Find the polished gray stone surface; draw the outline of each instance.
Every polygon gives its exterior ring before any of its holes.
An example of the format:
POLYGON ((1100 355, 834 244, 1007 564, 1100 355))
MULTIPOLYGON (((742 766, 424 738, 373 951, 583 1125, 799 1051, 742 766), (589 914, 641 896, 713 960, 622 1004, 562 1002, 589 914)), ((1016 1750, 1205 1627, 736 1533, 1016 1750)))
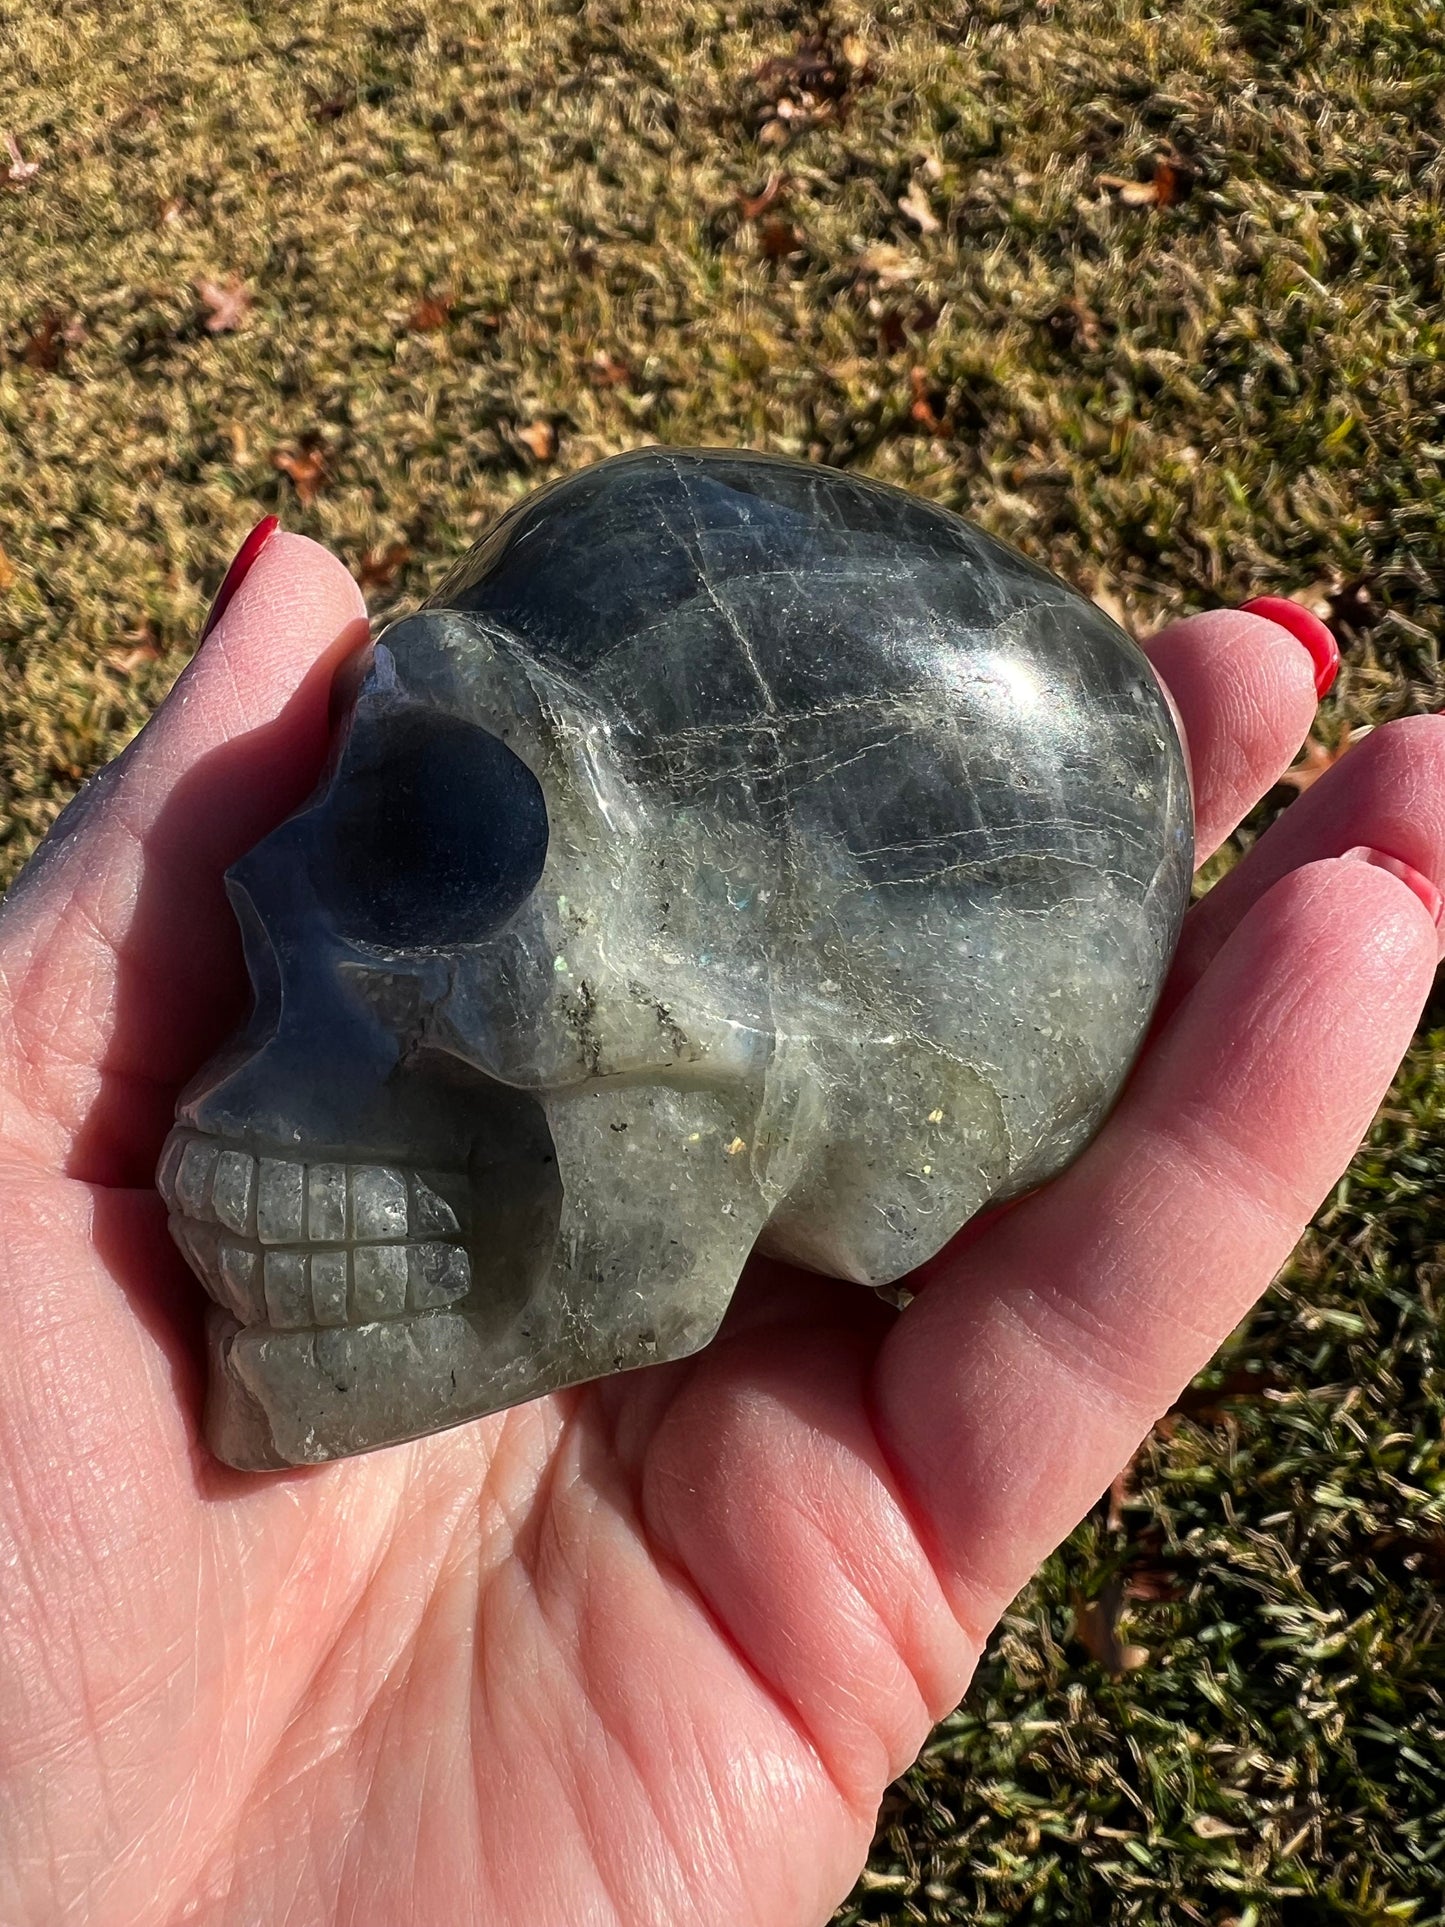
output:
POLYGON ((1136 1052, 1176 939, 1189 888, 1192 831, 1186 767, 1167 703, 1137 646, 1082 596, 962 520, 903 493, 824 468, 743 453, 652 450, 617 457, 531 496, 491 529, 431 599, 343 671, 333 761, 312 800, 235 865, 228 880, 256 993, 249 1025, 184 1093, 159 1176, 177 1239, 213 1299, 208 1439, 221 1459, 246 1468, 318 1461, 423 1434, 581 1380, 687 1354, 711 1338, 753 1245, 847 1281, 886 1286, 932 1255, 982 1206, 1040 1182, 1072 1158, 1099 1124, 1136 1052))

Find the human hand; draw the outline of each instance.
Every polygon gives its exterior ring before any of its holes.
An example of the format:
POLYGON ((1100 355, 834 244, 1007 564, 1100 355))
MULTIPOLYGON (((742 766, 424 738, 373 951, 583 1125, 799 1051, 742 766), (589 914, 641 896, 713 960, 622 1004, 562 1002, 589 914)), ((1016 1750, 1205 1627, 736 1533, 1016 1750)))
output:
MULTIPOLYGON (((1428 884, 1343 854, 1364 845, 1445 883, 1445 721, 1421 717, 1379 729, 1305 795, 1191 915, 1151 1044, 1105 1130, 1060 1180, 969 1229, 925 1273, 902 1315, 852 1286, 755 1264, 717 1340, 696 1358, 571 1391, 376 1455, 290 1475, 242 1476, 212 1462, 199 1439, 202 1295, 171 1246, 151 1175, 179 1087, 233 1023, 245 989, 221 871, 307 792, 324 752, 330 674, 365 633, 360 596, 337 562, 300 537, 270 540, 196 659, 138 741, 67 812, 0 912, 0 1911, 6 1923, 236 1923, 526 1927, 804 1927, 824 1920, 863 1865, 881 1792, 960 1696, 992 1623, 1270 1280, 1359 1140, 1411 1036, 1440 951, 1428 884)), ((1282 626, 1237 611, 1176 624, 1150 646, 1189 733, 1203 857, 1277 776, 1306 732, 1316 699, 1309 655, 1282 626)))

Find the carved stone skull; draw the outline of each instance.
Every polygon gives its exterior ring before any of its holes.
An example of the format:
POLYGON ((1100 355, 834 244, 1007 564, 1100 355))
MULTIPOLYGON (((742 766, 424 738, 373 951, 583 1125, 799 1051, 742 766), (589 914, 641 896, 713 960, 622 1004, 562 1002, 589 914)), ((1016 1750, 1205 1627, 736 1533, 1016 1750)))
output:
POLYGON ((689 1353, 711 1338, 754 1245, 844 1280, 886 1285, 936 1252, 979 1207, 1042 1181, 1078 1152, 1109 1106, 1138 1047, 1178 933, 1192 862, 1186 764, 1166 700, 1135 644, 1081 596, 955 516, 895 490, 814 466, 740 453, 648 450, 607 461, 529 498, 492 528, 423 610, 389 628, 338 686, 333 757, 312 800, 235 865, 228 879, 255 993, 250 1022, 183 1095, 159 1175, 177 1239, 213 1298, 208 1438, 221 1459, 246 1468, 318 1461, 420 1435, 565 1385, 689 1353))

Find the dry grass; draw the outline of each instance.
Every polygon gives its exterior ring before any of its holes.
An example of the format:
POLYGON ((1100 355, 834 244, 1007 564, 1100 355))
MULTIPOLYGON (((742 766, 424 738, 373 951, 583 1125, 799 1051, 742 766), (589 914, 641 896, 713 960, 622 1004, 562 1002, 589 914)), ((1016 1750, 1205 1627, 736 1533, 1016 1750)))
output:
MULTIPOLYGON (((418 0, 125 0, 53 10, 0 0, 0 112, 35 174, 0 193, 0 865, 8 876, 78 781, 126 738, 178 671, 231 550, 264 510, 335 545, 386 607, 418 592, 499 507, 547 474, 647 440, 751 444, 858 466, 973 513, 1146 625, 1169 612, 1270 589, 1302 591, 1336 619, 1347 657, 1319 739, 1445 701, 1440 655, 1445 512, 1445 15, 1439 0, 1177 0, 1167 8, 1136 0, 875 0, 816 13, 775 0, 418 0)), ((1445 1646, 1438 1593, 1445 1557, 1441 1286, 1445 1033, 1424 1037, 1386 1117, 1272 1301, 1234 1341, 1231 1386, 1155 1438, 1122 1505, 1084 1526, 1002 1628, 974 1694, 901 1788, 848 1921, 1440 1922, 1445 1919, 1445 1646), (1118 1680, 1086 1653, 1123 1606, 1122 1640, 1149 1657, 1118 1680)))

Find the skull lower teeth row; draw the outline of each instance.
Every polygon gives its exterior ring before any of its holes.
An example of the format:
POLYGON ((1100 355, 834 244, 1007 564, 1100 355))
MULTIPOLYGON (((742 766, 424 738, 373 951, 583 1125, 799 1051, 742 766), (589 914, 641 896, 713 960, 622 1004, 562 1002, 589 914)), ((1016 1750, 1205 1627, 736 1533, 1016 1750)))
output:
POLYGON ((228 1240, 213 1226, 173 1216, 172 1227, 190 1263, 206 1281, 212 1293, 243 1325, 265 1323, 280 1329, 344 1326, 440 1308, 466 1295, 472 1282, 469 1257, 459 1246, 440 1242, 406 1245, 365 1245, 306 1250, 259 1249, 228 1240))
POLYGON ((259 1156, 204 1135, 176 1131, 168 1143, 156 1183, 174 1213, 197 1222, 217 1224, 238 1237, 265 1245, 390 1243, 460 1236, 461 1228, 457 1211, 439 1189, 449 1180, 382 1165, 311 1162, 259 1156))

